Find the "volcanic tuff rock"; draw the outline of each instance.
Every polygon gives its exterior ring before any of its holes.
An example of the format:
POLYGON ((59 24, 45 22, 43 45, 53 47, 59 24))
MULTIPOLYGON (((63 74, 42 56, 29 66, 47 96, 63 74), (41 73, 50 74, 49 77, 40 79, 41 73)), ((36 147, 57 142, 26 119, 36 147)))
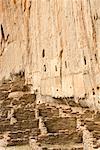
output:
POLYGON ((40 150, 44 149, 75 150, 91 150, 100 149, 100 70, 100 58, 100 1, 98 0, 0 0, 0 82, 0 149, 11 148, 7 146, 27 145, 26 149, 40 150))

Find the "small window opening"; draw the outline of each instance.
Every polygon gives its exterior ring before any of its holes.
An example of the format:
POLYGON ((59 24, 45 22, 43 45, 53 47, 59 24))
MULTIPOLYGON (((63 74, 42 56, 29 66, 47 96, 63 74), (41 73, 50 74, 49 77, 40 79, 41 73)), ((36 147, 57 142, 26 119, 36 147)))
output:
POLYGON ((16 4, 16 0, 13 0, 14 4, 16 4))
POLYGON ((95 21, 98 20, 98 15, 97 12, 95 16, 94 14, 94 19, 95 21))
POLYGON ((93 90, 93 95, 95 95, 95 92, 93 90))
POLYGON ((96 20, 96 16, 94 16, 94 20, 96 20))
POLYGON ((95 92, 93 87, 92 92, 93 90, 93 95, 95 95, 95 92))
POLYGON ((10 35, 8 34, 6 38, 6 42, 7 41, 10 35))
POLYGON ((67 68, 67 62, 65 60, 65 68, 67 68))
POLYGON ((86 66, 86 56, 84 56, 84 63, 86 66))
POLYGON ((43 59, 45 56, 45 50, 43 48, 42 55, 43 59))
POLYGON ((97 62, 97 55, 95 53, 95 59, 97 62))
POLYGON ((55 71, 57 71, 57 66, 55 64, 55 71))
POLYGON ((4 30, 2 24, 1 25, 1 31, 2 39, 5 39, 4 30))
POLYGON ((46 65, 44 65, 44 72, 46 72, 46 65))

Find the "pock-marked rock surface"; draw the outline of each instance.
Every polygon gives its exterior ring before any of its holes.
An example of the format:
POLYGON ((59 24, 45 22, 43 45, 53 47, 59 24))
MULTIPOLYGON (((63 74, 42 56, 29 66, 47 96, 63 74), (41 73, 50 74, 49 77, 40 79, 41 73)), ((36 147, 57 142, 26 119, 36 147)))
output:
POLYGON ((0 82, 0 149, 1 150, 17 149, 32 150, 100 150, 100 0, 0 0, 0 82))

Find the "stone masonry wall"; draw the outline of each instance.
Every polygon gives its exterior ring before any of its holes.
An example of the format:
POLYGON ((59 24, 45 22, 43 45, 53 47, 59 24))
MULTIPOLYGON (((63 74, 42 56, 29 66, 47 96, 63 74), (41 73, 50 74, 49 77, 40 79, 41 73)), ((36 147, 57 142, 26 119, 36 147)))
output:
POLYGON ((74 98, 52 98, 45 95, 45 101, 40 100, 37 94, 32 93, 30 89, 32 85, 26 85, 25 80, 24 73, 14 74, 9 80, 3 80, 0 89, 0 147, 5 150, 5 148, 13 146, 30 145, 30 150, 59 150, 99 150, 100 146, 100 111, 94 112, 96 111, 91 110, 87 107, 83 107, 79 104, 75 103, 74 98))
POLYGON ((100 53, 99 55, 100 41, 100 30, 99 26, 100 22, 100 4, 99 0, 16 0, 0 0, 0 65, 0 78, 9 78, 10 73, 15 73, 21 70, 25 70, 25 74, 26 82, 33 85, 32 91, 38 91, 38 93, 45 96, 46 95, 53 97, 75 97, 75 101, 77 101, 81 98, 87 97, 86 101, 87 105, 93 109, 100 109, 100 94, 99 61, 100 53))
POLYGON ((100 0, 0 0, 0 149, 5 149, 11 146, 29 145, 31 150, 87 150, 100 150, 100 70, 100 60, 99 62, 100 54, 99 50, 100 48, 100 0))

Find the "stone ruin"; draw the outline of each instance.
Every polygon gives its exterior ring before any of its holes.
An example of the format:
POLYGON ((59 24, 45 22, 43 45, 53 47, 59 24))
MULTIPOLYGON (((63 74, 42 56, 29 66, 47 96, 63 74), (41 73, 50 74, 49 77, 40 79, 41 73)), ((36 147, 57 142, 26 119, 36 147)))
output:
POLYGON ((29 145, 31 150, 99 150, 100 146, 100 112, 92 110, 88 107, 84 107, 79 103, 75 103, 74 97, 62 98, 52 98, 48 96, 39 96, 35 93, 32 93, 31 89, 31 85, 25 84, 25 76, 18 76, 14 75, 12 79, 6 80, 1 83, 0 90, 0 146, 3 147, 27 145, 29 145))
POLYGON ((100 72, 99 68, 100 60, 100 4, 100 0, 0 0, 0 150, 76 150, 100 150, 100 72))

